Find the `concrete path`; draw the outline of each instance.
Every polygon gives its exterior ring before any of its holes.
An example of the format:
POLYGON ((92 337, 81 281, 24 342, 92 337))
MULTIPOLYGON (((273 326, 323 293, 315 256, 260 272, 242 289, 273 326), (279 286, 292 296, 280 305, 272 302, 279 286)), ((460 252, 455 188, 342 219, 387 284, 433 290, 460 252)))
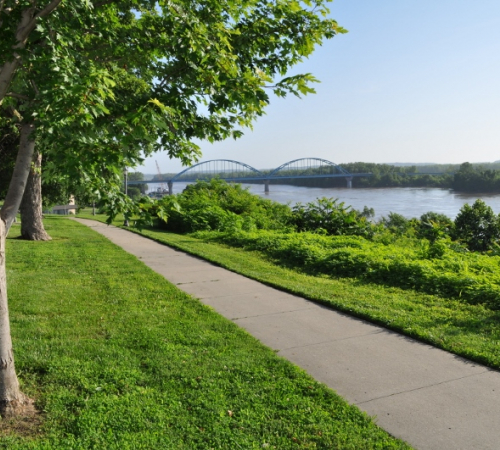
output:
POLYGON ((102 234, 186 292, 197 298, 240 326, 284 357, 301 367, 318 380, 326 384, 349 401, 376 418, 378 424, 393 435, 405 440, 417 449, 449 450, 473 450, 500 449, 500 373, 382 328, 313 303, 302 298, 282 292, 199 259, 124 230, 93 221, 75 219, 102 234))

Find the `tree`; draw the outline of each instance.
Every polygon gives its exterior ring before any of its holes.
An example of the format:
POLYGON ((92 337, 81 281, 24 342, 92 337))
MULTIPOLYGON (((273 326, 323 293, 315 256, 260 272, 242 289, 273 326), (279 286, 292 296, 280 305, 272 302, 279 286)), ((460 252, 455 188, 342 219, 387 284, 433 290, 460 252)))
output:
POLYGON ((23 403, 24 397, 19 390, 14 368, 8 320, 5 272, 5 238, 19 207, 37 143, 50 158, 51 164, 46 172, 49 177, 61 172, 83 180, 88 189, 107 202, 111 216, 128 205, 127 199, 119 193, 121 168, 135 165, 140 159, 140 150, 148 154, 161 148, 186 163, 199 157, 199 149, 191 140, 195 138, 213 141, 242 136, 241 128, 249 125, 263 113, 269 101, 269 90, 282 97, 290 93, 298 95, 314 92, 308 84, 316 80, 309 74, 286 76, 289 68, 309 55, 321 41, 343 31, 333 20, 326 18, 325 0, 302 4, 294 0, 276 1, 206 0, 202 3, 186 0, 166 1, 126 0, 118 2, 95 0, 47 0, 42 4, 29 1, 1 0, 0 8, 0 107, 19 131, 20 143, 15 166, 4 204, 0 212, 0 310, 4 312, 0 319, 0 402, 5 410, 23 403))
POLYGON ((452 220, 443 214, 430 211, 421 215, 420 220, 417 225, 417 237, 427 239, 432 243, 442 237, 449 236, 453 231, 454 224, 452 220))
POLYGON ((382 217, 380 221, 381 224, 395 234, 400 236, 406 234, 410 230, 412 226, 412 222, 408 219, 402 215, 394 212, 389 212, 388 217, 382 217))
POLYGON ((477 199, 472 206, 465 204, 461 209, 455 220, 454 238, 463 241, 471 251, 485 251, 491 248, 492 244, 500 239, 500 217, 494 214, 493 210, 481 200, 477 199))

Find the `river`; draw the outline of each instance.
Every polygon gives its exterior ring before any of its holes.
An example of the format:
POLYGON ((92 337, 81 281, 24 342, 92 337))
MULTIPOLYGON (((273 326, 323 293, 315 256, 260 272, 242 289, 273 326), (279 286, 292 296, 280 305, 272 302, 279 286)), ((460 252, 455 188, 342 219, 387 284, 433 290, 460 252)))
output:
MULTIPOLYGON (((264 185, 248 184, 242 184, 255 194, 282 203, 293 205, 297 203, 307 203, 321 197, 334 197, 358 210, 362 210, 364 206, 375 209, 375 219, 385 216, 390 212, 398 213, 408 218, 419 217, 425 212, 432 211, 443 214, 454 219, 462 206, 466 203, 472 204, 477 198, 481 198, 492 208, 495 213, 500 213, 500 194, 470 194, 458 193, 447 189, 425 188, 383 188, 375 189, 371 188, 361 189, 333 188, 314 188, 285 185, 270 185, 270 193, 264 194, 264 185)), ((174 193, 182 192, 187 183, 180 182, 173 185, 174 193)), ((156 190, 157 184, 149 182, 150 191, 156 190)))

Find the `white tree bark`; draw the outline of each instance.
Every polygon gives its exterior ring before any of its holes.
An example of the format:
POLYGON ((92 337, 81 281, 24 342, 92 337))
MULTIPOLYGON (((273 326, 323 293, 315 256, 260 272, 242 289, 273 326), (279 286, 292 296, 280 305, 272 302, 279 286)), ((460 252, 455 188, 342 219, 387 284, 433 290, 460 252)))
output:
POLYGON ((0 219, 0 414, 7 415, 14 410, 25 404, 27 399, 20 390, 18 381, 15 370, 10 329, 9 315, 7 299, 7 290, 5 264, 5 247, 7 231, 5 222, 0 219))
POLYGON ((30 169, 35 146, 33 134, 34 124, 21 124, 20 146, 13 174, 5 200, 0 212, 0 415, 5 416, 30 413, 34 410, 32 401, 21 392, 15 370, 10 329, 7 292, 5 249, 6 237, 20 205, 30 169))

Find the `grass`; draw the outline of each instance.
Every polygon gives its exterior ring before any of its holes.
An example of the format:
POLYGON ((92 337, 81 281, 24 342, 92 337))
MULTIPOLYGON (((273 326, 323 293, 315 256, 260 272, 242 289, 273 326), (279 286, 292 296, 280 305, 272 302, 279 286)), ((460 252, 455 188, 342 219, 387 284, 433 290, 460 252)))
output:
MULTIPOLYGON (((384 326, 469 359, 500 370, 500 311, 491 310, 481 305, 470 305, 456 299, 452 299, 368 283, 360 280, 341 278, 335 279, 324 275, 318 276, 302 273, 295 268, 284 267, 259 252, 245 250, 208 242, 185 235, 179 235, 158 230, 150 230, 144 229, 142 234, 158 241, 199 256, 228 269, 265 283, 327 305, 384 326)), ((115 224, 122 225, 123 221, 116 221, 115 224)), ((103 216, 95 216, 100 220, 104 220, 103 216)))
POLYGON ((14 225, 7 243, 8 275, 12 330, 18 372, 24 392, 36 399, 36 405, 42 412, 35 430, 23 433, 22 428, 6 427, 1 428, 0 448, 9 449, 258 449, 371 449, 410 448, 376 426, 371 419, 295 366, 281 358, 235 325, 181 291, 128 254, 90 229, 64 218, 48 218, 44 225, 54 240, 47 242, 29 242, 15 239, 18 228, 14 225))

